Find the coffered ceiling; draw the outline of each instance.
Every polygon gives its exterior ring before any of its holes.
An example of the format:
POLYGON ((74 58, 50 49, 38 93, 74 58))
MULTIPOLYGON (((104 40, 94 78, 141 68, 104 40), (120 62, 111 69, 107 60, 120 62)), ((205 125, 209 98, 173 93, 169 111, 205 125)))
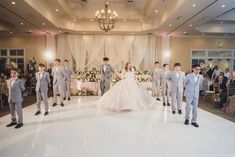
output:
MULTIPOLYGON (((139 34, 154 33, 159 35, 166 34, 174 36, 185 36, 187 35, 200 36, 204 35, 209 36, 235 36, 235 0, 109 0, 111 10, 116 10, 119 16, 114 29, 109 34, 139 34)), ((94 15, 96 10, 104 8, 105 0, 0 0, 0 35, 7 35, 16 34, 23 35, 27 34, 40 35, 75 34, 104 34, 97 25, 94 15)))

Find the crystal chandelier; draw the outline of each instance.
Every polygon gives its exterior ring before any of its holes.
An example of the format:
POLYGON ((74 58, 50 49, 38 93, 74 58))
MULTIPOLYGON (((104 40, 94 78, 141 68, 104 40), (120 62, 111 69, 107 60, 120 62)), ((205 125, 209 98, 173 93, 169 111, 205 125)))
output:
POLYGON ((100 10, 97 10, 95 14, 95 17, 101 30, 105 31, 106 32, 110 31, 111 30, 115 27, 115 23, 117 19, 118 15, 116 11, 111 11, 109 8, 109 4, 108 0, 106 0, 105 4, 105 8, 100 10))

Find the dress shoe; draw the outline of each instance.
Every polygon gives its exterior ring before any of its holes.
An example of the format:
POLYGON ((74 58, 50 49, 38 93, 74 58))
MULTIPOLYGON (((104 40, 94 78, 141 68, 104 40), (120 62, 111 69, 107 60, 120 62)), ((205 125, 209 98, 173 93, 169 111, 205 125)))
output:
POLYGON ((167 103, 167 106, 170 106, 170 103, 167 103))
POLYGON ((44 116, 48 115, 49 113, 47 110, 44 114, 44 116))
POLYGON ((16 125, 15 128, 16 129, 21 128, 23 125, 23 123, 20 123, 16 125))
POLYGON ((166 106, 166 103, 163 103, 163 106, 166 106))
POLYGON ((177 111, 179 112, 177 113, 182 114, 182 111, 180 110, 177 111))
POLYGON ((12 122, 7 125, 5 126, 7 127, 11 127, 15 125, 17 125, 17 123, 16 122, 12 122))
POLYGON ((64 99, 65 100, 66 100, 65 96, 64 99))
POLYGON ((173 111, 172 110, 172 114, 175 114, 177 112, 173 111))
POLYGON ((70 101, 70 97, 68 97, 68 101, 70 101))
POLYGON ((199 125, 195 122, 190 123, 195 127, 199 127, 199 125))
POLYGON ((53 105, 53 107, 58 105, 56 104, 58 103, 53 103, 52 107, 53 105))
POLYGON ((156 100, 161 101, 158 97, 156 100))
POLYGON ((189 120, 186 119, 184 123, 186 125, 190 124, 189 123, 189 120))
POLYGON ((61 103, 61 106, 64 107, 64 105, 65 104, 61 103))
POLYGON ((37 115, 42 114, 40 113, 42 112, 38 111, 34 114, 37 115))

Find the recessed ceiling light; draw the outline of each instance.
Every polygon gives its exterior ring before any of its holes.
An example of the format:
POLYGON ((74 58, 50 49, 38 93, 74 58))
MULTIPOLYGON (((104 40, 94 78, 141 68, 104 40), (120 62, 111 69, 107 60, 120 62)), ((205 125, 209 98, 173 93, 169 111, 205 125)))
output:
POLYGON ((181 20, 183 17, 182 16, 178 16, 177 19, 177 20, 181 20))
POLYGON ((83 34, 86 34, 86 32, 83 32, 83 34))
POLYGON ((187 32, 184 32, 184 34, 187 34, 187 32))
POLYGON ((158 13, 160 11, 156 10, 155 9, 155 13, 158 13))
POLYGON ((42 25, 47 25, 44 23, 42 23, 42 25))
POLYGON ((59 12, 59 9, 54 10, 57 12, 59 12))
POLYGON ((33 31, 30 30, 27 32, 31 33, 33 31))
POLYGON ((90 19, 91 23, 93 20, 94 19, 90 19))
POLYGON ((24 25, 25 24, 21 22, 20 25, 24 25))
POLYGON ((10 34, 13 34, 13 32, 10 32, 10 34))
POLYGON ((224 8, 227 6, 225 5, 220 6, 223 8, 224 8))
POLYGON ((76 22, 76 19, 74 17, 73 21, 76 22))
POLYGON ((140 22, 143 22, 142 18, 141 20, 140 18, 140 22))
POLYGON ((14 5, 17 4, 13 1, 10 3, 14 5))
POLYGON ((59 30, 59 34, 60 33, 63 31, 59 30))
POLYGON ((194 25, 190 24, 189 27, 192 27, 194 25))
POLYGON ((196 7, 196 4, 191 5, 194 7, 196 7))
POLYGON ((171 25, 173 24, 169 24, 169 27, 173 26, 171 25))
POLYGON ((223 24, 225 22, 222 21, 219 23, 223 24))
POLYGON ((126 19, 123 19, 124 22, 126 22, 126 19))

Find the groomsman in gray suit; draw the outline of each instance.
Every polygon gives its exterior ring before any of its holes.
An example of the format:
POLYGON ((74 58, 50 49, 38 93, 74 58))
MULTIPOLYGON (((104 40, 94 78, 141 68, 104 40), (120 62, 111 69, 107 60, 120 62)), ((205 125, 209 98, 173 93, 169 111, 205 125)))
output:
POLYGON ((157 100, 160 101, 160 84, 161 80, 160 79, 161 75, 161 71, 159 62, 155 62, 155 68, 152 73, 152 89, 153 95, 155 95, 157 100))
POLYGON ((185 82, 185 90, 184 95, 186 98, 186 113, 185 120, 184 124, 187 125, 189 124, 189 121, 191 109, 192 107, 192 117, 191 124, 195 127, 199 127, 199 126, 196 121, 197 119, 197 111, 199 95, 199 88, 203 81, 203 76, 199 74, 200 70, 200 64, 199 66, 198 64, 193 66, 193 72, 187 75, 185 82))
POLYGON ((23 125, 23 120, 22 103, 23 99, 22 97, 22 93, 25 89, 24 83, 23 80, 19 79, 18 77, 19 73, 19 69, 15 68, 12 68, 11 71, 11 78, 8 82, 8 86, 9 94, 8 100, 10 109, 11 117, 11 123, 7 125, 6 126, 6 127, 10 127, 15 126, 16 129, 21 128, 23 125), (18 120, 18 124, 17 121, 16 114, 17 112, 18 120))
POLYGON ((185 73, 181 71, 181 64, 179 63, 175 63, 174 66, 174 71, 172 71, 169 77, 171 81, 171 100, 172 114, 175 114, 176 112, 176 103, 177 105, 178 113, 181 114, 182 114, 182 104, 183 92, 185 77, 185 73))
POLYGON ((36 73, 36 92, 37 104, 36 102, 37 106, 37 112, 34 114, 37 115, 41 114, 41 106, 40 108, 41 102, 41 98, 42 96, 43 100, 45 107, 45 112, 44 114, 45 116, 49 114, 49 113, 48 109, 49 111, 48 98, 48 85, 50 85, 50 78, 48 73, 46 72, 45 71, 45 65, 41 63, 38 66, 39 70, 40 71, 36 73))
POLYGON ((100 69, 101 77, 100 83, 101 95, 105 95, 103 94, 108 91, 110 89, 110 85, 112 77, 113 69, 111 65, 109 63, 109 59, 108 57, 104 57, 103 60, 103 64, 100 69))
POLYGON ((169 77, 170 73, 169 69, 169 65, 167 64, 163 64, 163 70, 162 70, 160 75, 161 79, 162 94, 163 100, 163 106, 166 106, 167 103, 167 106, 170 106, 170 95, 171 85, 169 77))
POLYGON ((59 92, 60 96, 59 102, 62 107, 64 106, 63 101, 64 97, 65 81, 67 81, 67 77, 66 73, 64 69, 65 68, 60 65, 61 64, 61 60, 60 59, 56 59, 55 61, 55 65, 52 69, 53 83, 53 93, 54 101, 53 106, 56 106, 57 104, 57 92, 59 92))
POLYGON ((64 60, 64 69, 66 73, 67 76, 67 80, 65 82, 65 92, 64 97, 65 95, 64 99, 65 101, 67 97, 68 101, 70 101, 70 92, 71 80, 72 70, 69 66, 68 60, 64 60))

